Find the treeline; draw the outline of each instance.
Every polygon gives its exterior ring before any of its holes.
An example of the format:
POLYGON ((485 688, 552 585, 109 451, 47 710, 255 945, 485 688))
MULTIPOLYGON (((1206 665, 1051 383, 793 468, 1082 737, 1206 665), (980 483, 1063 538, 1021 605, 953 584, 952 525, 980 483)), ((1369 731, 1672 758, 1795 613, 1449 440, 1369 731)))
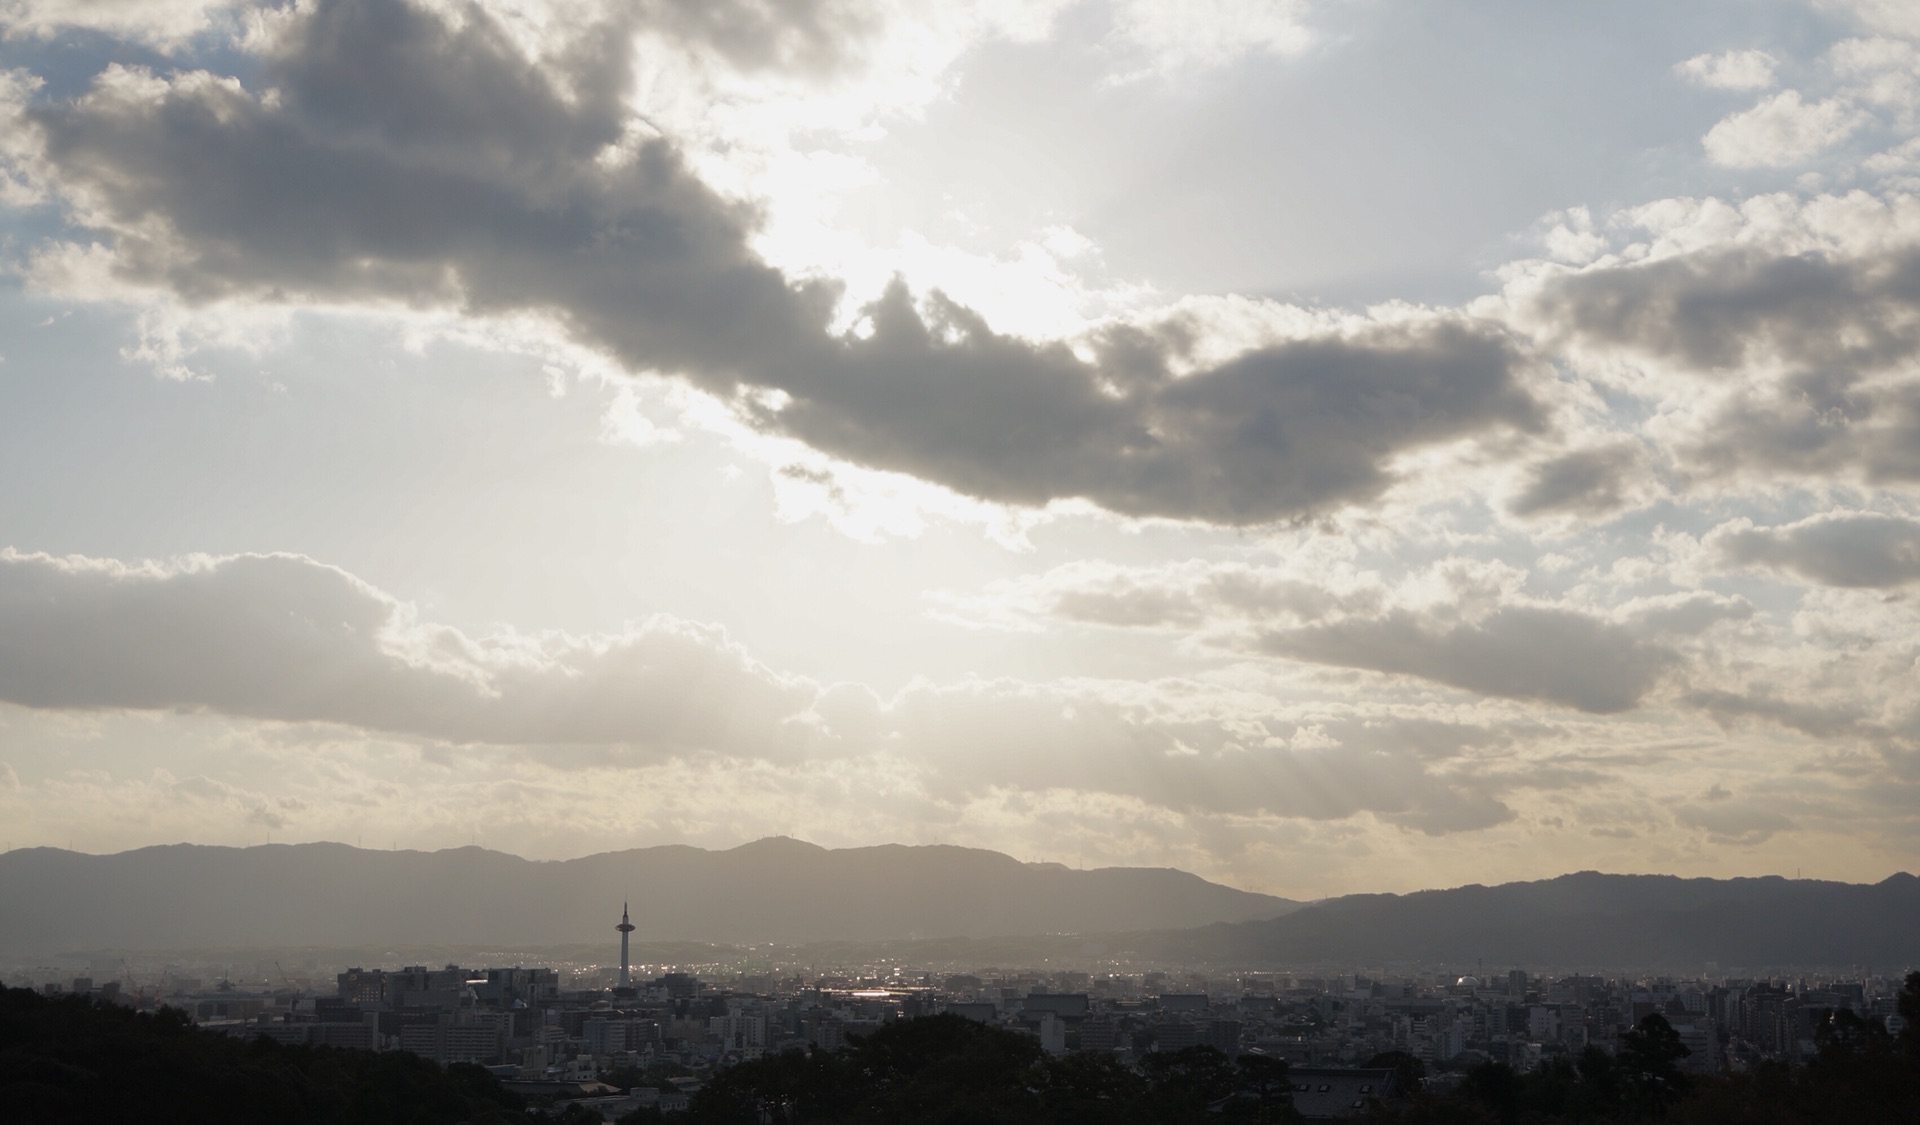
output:
POLYGON ((458 1065, 443 1068, 414 1054, 281 1045, 267 1039, 243 1040, 194 1027, 184 1012, 166 1007, 151 1015, 82 996, 49 998, 25 989, 0 990, 0 1120, 13 1125, 95 1125, 105 1122, 199 1125, 230 1122, 282 1125, 517 1125, 539 1122, 581 1125, 600 1119, 582 1108, 561 1116, 538 1115, 480 1066, 458 1065))
POLYGON ((1459 1086, 1444 1094, 1419 1093, 1375 1108, 1363 1119, 1371 1125, 1579 1125, 1606 1123, 1657 1123, 1677 1125, 1920 1125, 1920 974, 1908 974, 1897 1007, 1905 1023, 1896 1037, 1877 1021, 1864 1020, 1845 1008, 1832 1012, 1815 1030, 1816 1055, 1800 1067, 1770 1061, 1743 1073, 1713 1076, 1688 1075, 1680 1064, 1689 1052, 1663 1016, 1651 1015, 1624 1036, 1615 1055, 1591 1046, 1574 1058, 1557 1058, 1524 1075, 1498 1063, 1485 1063, 1468 1072, 1459 1086))
MULTIPOLYGON (((1265 1123, 1294 1121, 1285 1062, 1251 1054, 1233 1062, 1209 1047, 1147 1056, 1138 1071, 1121 1064, 1110 1054, 1078 1053, 1056 1058, 1045 1055, 1034 1037, 945 1014, 893 1022, 837 1051, 787 1052, 736 1065, 713 1077, 694 1095, 683 1125, 754 1125, 789 1122, 951 1125, 997 1123, 1012 1125, 1179 1125, 1183 1123, 1265 1123)), ((650 1110, 622 1119, 634 1125, 667 1119, 650 1110)))

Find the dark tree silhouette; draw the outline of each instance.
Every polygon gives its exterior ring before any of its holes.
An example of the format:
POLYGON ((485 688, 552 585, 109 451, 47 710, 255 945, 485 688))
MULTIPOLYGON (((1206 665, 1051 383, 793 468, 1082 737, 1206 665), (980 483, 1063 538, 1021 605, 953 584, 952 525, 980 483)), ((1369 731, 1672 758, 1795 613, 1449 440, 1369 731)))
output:
POLYGON ((1394 1071, 1393 1095, 1398 1098, 1408 1098, 1418 1092, 1426 1076, 1426 1066, 1419 1058, 1405 1051, 1395 1050, 1376 1054, 1364 1065, 1369 1069, 1390 1069, 1394 1071))
POLYGON ((1631 1030, 1622 1034, 1615 1061, 1624 1099, 1635 1112, 1658 1118, 1671 1105, 1684 1097, 1690 1088, 1690 1079, 1679 1069, 1678 1062, 1692 1053, 1664 1015, 1656 1012, 1646 1016, 1631 1030))
POLYGON ((193 1027, 185 1014, 170 1008, 149 1015, 80 996, 48 998, 28 990, 0 990, 0 1119, 11 1125, 116 1121, 189 1125, 229 1122, 270 1122, 274 1125, 457 1125, 512 1125, 579 1120, 580 1115, 535 1118, 483 1068, 457 1065, 445 1068, 406 1052, 381 1053, 313 1047, 283 1047, 268 1039, 247 1041, 193 1027))

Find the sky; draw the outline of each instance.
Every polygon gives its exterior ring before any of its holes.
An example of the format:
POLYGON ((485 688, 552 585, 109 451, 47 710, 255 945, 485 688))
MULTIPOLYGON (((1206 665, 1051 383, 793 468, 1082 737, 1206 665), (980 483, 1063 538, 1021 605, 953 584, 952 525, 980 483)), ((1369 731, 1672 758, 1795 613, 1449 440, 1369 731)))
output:
POLYGON ((1877 880, 1920 861, 1920 8, 1902 0, 1631 0, 1601 5, 1395 0, 354 0, 0 0, 0 833, 7 848, 341 841, 375 847, 485 846, 539 859, 674 842, 721 848, 780 833, 828 846, 958 843, 1066 865, 1174 865, 1244 888, 1304 898, 1609 871, 1877 880))

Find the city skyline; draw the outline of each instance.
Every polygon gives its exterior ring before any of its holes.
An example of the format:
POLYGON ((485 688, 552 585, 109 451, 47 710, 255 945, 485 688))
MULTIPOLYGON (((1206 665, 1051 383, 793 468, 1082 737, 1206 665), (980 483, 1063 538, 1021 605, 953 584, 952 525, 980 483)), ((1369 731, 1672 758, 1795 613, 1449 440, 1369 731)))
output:
POLYGON ((950 843, 1074 867, 1163 866, 1290 899, 1550 878, 1580 870, 1876 881, 1920 866, 1920 644, 1914 642, 1920 541, 1920 16, 1891 0, 1638 0, 1579 13, 1499 0, 1434 9, 1405 0, 976 0, 927 8, 882 0, 190 2, 0 3, 0 812, 11 848, 336 841, 426 851, 472 843, 539 860, 674 843, 721 849, 780 834, 828 847, 950 843))

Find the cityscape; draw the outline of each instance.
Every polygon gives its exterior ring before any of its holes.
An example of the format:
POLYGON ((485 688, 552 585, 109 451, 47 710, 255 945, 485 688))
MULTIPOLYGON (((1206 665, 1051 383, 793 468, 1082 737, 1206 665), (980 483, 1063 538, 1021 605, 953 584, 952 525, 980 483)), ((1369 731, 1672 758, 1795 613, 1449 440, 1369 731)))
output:
POLYGON ((410 1053, 437 1063, 483 1066, 509 1090, 553 1107, 578 1104, 613 1122, 641 1109, 685 1111, 706 1080, 730 1067, 784 1052, 835 1052, 893 1022, 945 1013, 1029 1037, 1049 1056, 1094 1053, 1131 1067, 1147 1056, 1208 1047, 1230 1061, 1249 1055, 1286 1063, 1296 1109, 1307 1120, 1354 1117, 1387 1101, 1397 1080, 1432 1094, 1449 1090, 1477 1067, 1494 1062, 1522 1074, 1579 1057, 1589 1047, 1616 1054, 1622 1037, 1651 1016, 1663 1017, 1686 1049, 1680 1069, 1701 1076, 1751 1072, 1771 1062, 1802 1067, 1820 1054, 1823 1029, 1842 1009, 1898 1035, 1906 1022, 1898 1009, 1903 973, 1626 976, 1500 969, 1229 974, 1111 966, 1061 970, 974 967, 968 972, 883 962, 829 968, 635 965, 629 959, 630 914, 624 905, 618 924, 618 961, 551 966, 349 967, 327 981, 284 976, 255 984, 197 979, 76 979, 31 984, 47 997, 84 996, 145 1011, 176 1007, 209 1032, 282 1044, 410 1053))

